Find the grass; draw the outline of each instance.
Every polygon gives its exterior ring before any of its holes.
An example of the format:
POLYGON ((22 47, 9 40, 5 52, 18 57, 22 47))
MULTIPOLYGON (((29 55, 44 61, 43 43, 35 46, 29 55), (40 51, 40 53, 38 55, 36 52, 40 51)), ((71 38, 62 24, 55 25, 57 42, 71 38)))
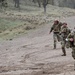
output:
POLYGON ((2 19, 0 18, 0 39, 6 39, 8 38, 10 39, 16 36, 17 35, 21 34, 21 33, 25 33, 25 30, 22 30, 22 28, 20 28, 22 25, 24 25, 25 22, 20 20, 9 20, 9 19, 2 19), (19 29, 20 28, 20 29, 19 29))
POLYGON ((0 18, 0 31, 5 31, 5 30, 13 28, 20 25, 24 23, 25 22, 18 21, 20 20, 15 20, 3 19, 0 18))
POLYGON ((40 9, 37 7, 34 8, 33 6, 26 6, 28 5, 24 6, 25 5, 21 6, 22 8, 22 10, 20 12, 13 8, 13 10, 9 8, 10 9, 8 9, 3 13, 0 12, 0 17, 4 17, 2 18, 0 18, 0 39, 4 39, 2 40, 7 39, 13 39, 15 37, 25 34, 30 30, 33 29, 38 28, 38 26, 45 25, 52 22, 53 20, 63 18, 63 17, 74 16, 75 14, 75 10, 73 9, 58 7, 50 5, 47 6, 47 12, 45 15, 43 12, 43 8, 40 8, 40 9))
POLYGON ((27 34, 28 31, 36 28, 34 25, 27 21, 17 19, 17 20, 10 18, 12 19, 8 19, 0 18, 0 40, 12 40, 12 39, 22 35, 27 34))

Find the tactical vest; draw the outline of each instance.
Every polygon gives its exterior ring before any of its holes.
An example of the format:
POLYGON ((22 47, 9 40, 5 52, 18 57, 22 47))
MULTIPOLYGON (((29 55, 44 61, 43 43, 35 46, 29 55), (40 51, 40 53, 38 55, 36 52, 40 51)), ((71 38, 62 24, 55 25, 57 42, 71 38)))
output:
POLYGON ((74 37, 73 33, 70 33, 67 37, 68 41, 66 41, 66 47, 68 48, 72 48, 74 46, 74 42, 69 41, 70 38, 74 38, 74 37))
POLYGON ((60 32, 61 28, 60 22, 59 24, 55 25, 53 25, 53 28, 54 32, 60 32))
POLYGON ((67 29, 68 28, 62 27, 61 30, 62 33, 66 33, 67 29))
POLYGON ((67 29, 66 34, 68 37, 69 33, 71 33, 71 31, 68 27, 67 29))
POLYGON ((61 34, 62 34, 64 39, 67 38, 67 37, 71 31, 70 30, 68 27, 62 27, 61 30, 61 34))

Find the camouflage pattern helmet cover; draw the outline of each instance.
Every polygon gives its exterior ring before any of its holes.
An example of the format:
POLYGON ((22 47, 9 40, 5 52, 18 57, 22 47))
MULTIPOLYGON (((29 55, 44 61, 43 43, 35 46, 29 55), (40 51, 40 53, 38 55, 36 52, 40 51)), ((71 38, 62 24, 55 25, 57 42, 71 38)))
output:
POLYGON ((58 24, 59 22, 60 21, 56 20, 55 19, 54 24, 58 24))

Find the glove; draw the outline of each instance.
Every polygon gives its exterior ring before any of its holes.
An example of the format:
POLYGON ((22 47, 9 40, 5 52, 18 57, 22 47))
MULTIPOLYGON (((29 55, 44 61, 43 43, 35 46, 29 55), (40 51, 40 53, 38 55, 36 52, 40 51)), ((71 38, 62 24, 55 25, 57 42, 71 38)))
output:
POLYGON ((64 40, 69 41, 67 38, 64 40))

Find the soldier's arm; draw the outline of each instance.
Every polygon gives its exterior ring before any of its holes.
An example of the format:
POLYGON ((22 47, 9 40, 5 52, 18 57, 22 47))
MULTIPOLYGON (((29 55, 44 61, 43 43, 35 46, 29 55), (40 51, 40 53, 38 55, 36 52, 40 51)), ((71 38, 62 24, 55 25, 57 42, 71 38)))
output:
POLYGON ((67 38, 70 42, 70 39, 73 39, 74 35, 71 34, 73 33, 69 33, 69 36, 68 34, 67 38))
POLYGON ((49 34, 53 31, 54 27, 53 25, 50 30, 49 34))
POLYGON ((68 34, 67 38, 64 40, 69 41, 71 34, 68 34))
POLYGON ((68 40, 71 36, 71 32, 67 37, 68 40))

